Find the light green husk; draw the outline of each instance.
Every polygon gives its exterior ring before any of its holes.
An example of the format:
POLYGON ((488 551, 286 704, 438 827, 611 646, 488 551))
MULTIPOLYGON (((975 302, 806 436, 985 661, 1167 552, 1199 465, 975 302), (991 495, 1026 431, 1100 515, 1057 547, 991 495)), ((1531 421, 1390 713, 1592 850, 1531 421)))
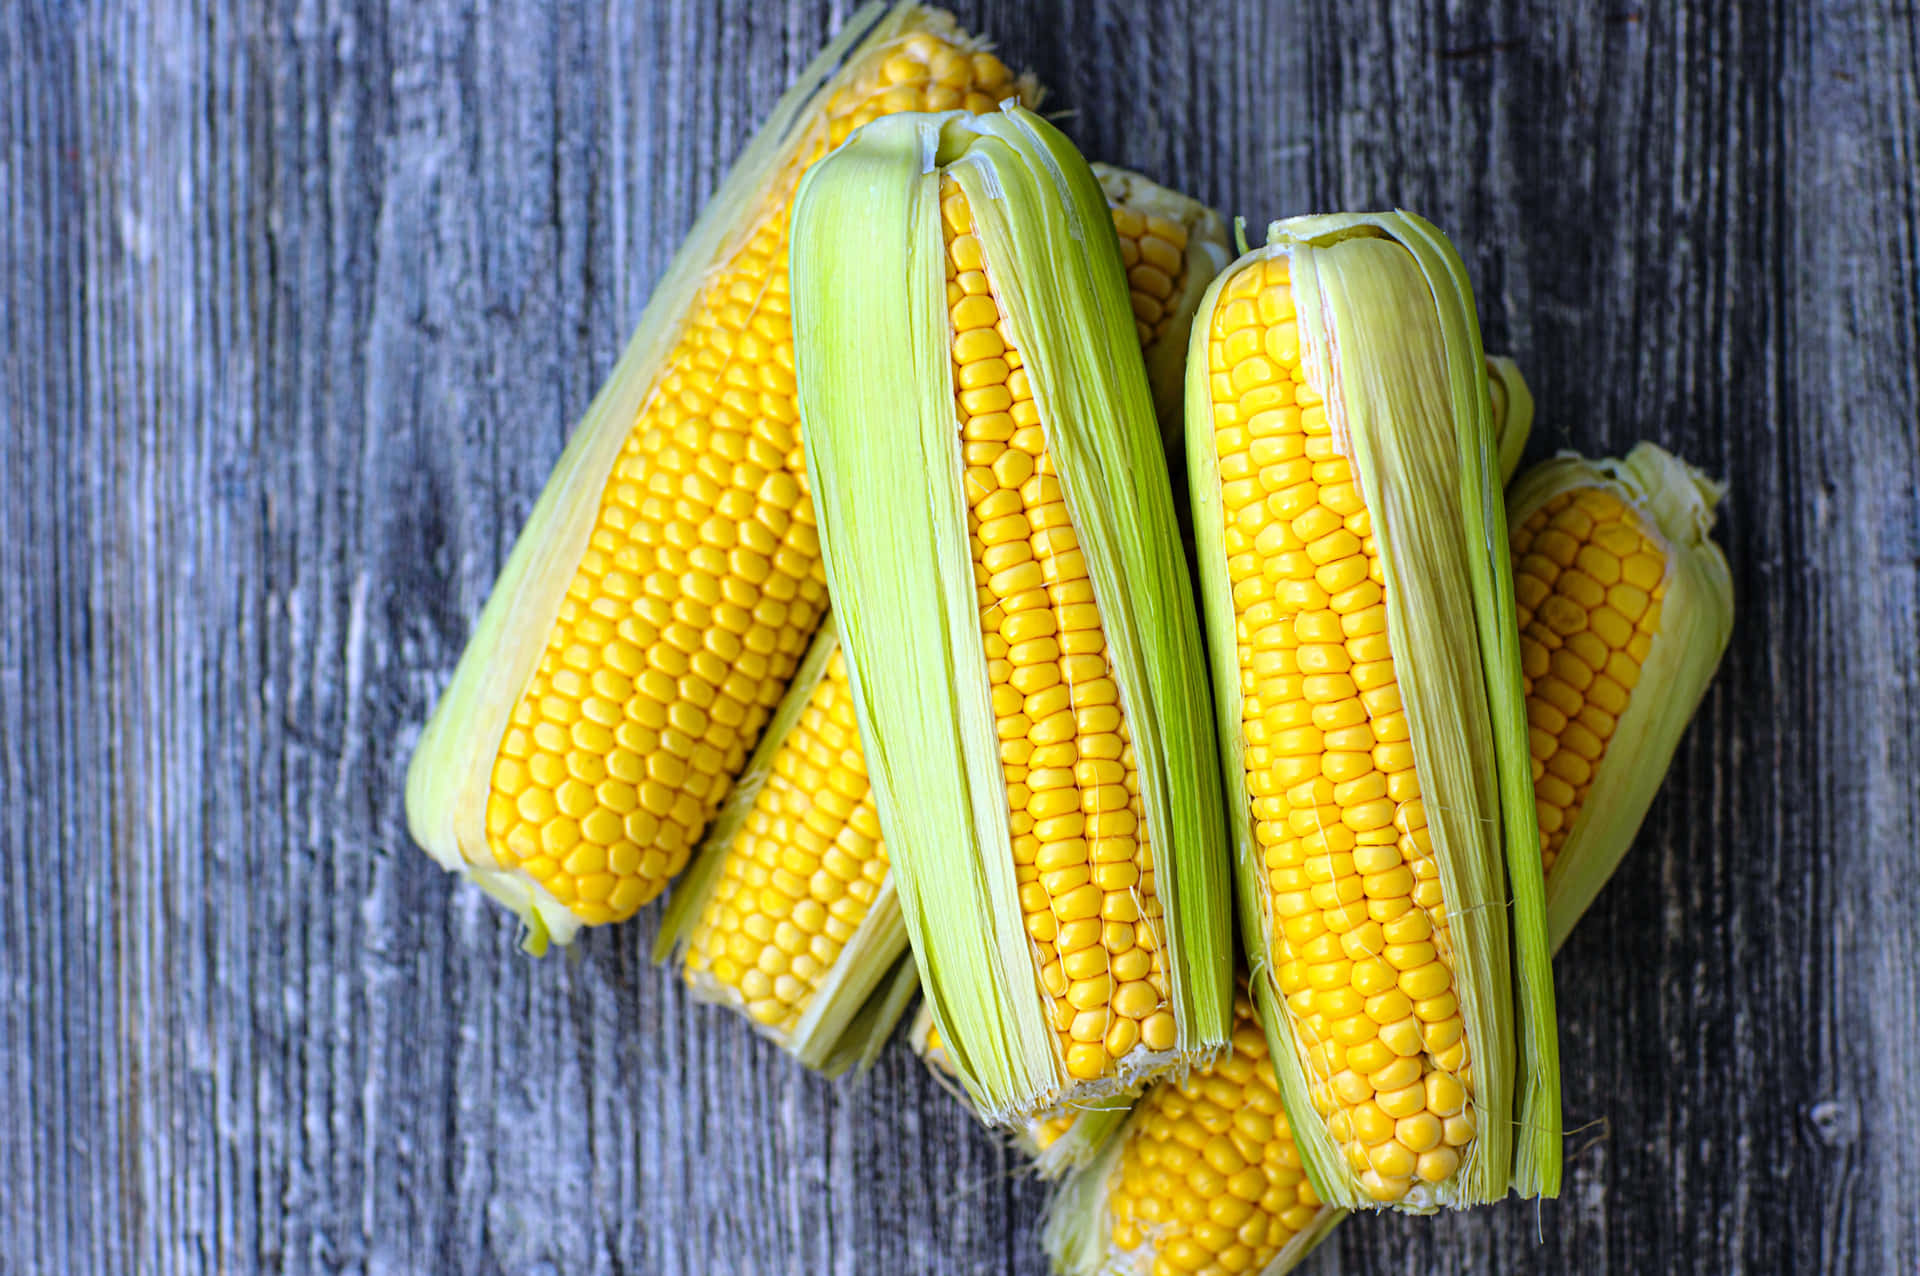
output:
MULTIPOLYGON (((889 875, 873 908, 814 993, 802 1022, 790 1033, 756 1026, 759 1031, 805 1064, 833 1075, 850 1064, 869 1065, 891 1034, 917 988, 917 974, 907 957, 908 940, 889 875)), ((839 644, 838 631, 829 616, 732 792, 675 889, 652 954, 655 961, 682 960, 745 820, 760 795, 779 748, 799 718, 839 644)), ((1187 228, 1188 244, 1183 289, 1170 308, 1159 338, 1143 352, 1164 436, 1178 438, 1188 326, 1202 293, 1225 260, 1224 227, 1212 209, 1127 170, 1095 163, 1091 166, 1110 204, 1168 218, 1187 228)), ((686 976, 701 998, 742 1009, 738 992, 704 976, 686 976)), ((1069 1151, 1047 1158, 1041 1173, 1069 1151)))
POLYGON ((866 54, 920 30, 960 39, 950 15, 916 5, 872 3, 853 13, 842 32, 803 70, 715 192, 654 291, 623 354, 575 430, 498 578, 453 675, 416 745, 405 788, 408 825, 415 840, 447 870, 464 874, 518 915, 526 926, 525 946, 537 955, 550 939, 569 943, 581 921, 528 872, 497 860, 488 844, 484 818, 493 764, 514 708, 538 665, 565 594, 590 538, 607 477, 712 271, 731 259, 785 189, 773 180, 816 143, 822 105, 855 75, 866 54))
POLYGON ((993 116, 883 117, 863 130, 803 180, 792 229, 796 354, 804 435, 830 590, 835 600, 870 777, 923 990, 969 1097, 990 1120, 1004 1124, 1135 1087, 1159 1072, 1212 1058, 1227 1042, 1230 957, 1222 822, 1198 631, 1116 240, 1099 186, 1076 151, 1046 122, 1016 106, 993 116), (978 626, 951 378, 939 194, 943 172, 965 193, 1031 383, 1103 618, 1115 677, 1131 725, 1165 928, 1164 956, 1178 1032, 1171 1052, 1131 1054, 1114 1077, 1075 1084, 1058 1053, 1023 923, 1011 858, 1008 806, 978 626))
POLYGON ((1557 950, 1627 852, 1666 773, 1673 754, 1728 645, 1734 616, 1731 577, 1724 555, 1710 538, 1715 508, 1725 489, 1656 445, 1641 442, 1622 460, 1590 461, 1568 453, 1537 466, 1513 486, 1508 495, 1508 525, 1518 526, 1555 495, 1575 488, 1600 487, 1614 491, 1636 513, 1644 531, 1662 542, 1667 558, 1667 588, 1655 634, 1637 686, 1617 724, 1585 800, 1555 862, 1546 893, 1549 933, 1557 950))
POLYGON ((1219 728, 1240 877, 1241 919, 1255 994, 1291 1125, 1317 1194, 1334 1206, 1375 1209, 1309 1101, 1305 1055, 1296 1045, 1271 966, 1273 938, 1267 879, 1254 831, 1245 771, 1236 630, 1207 367, 1211 316, 1225 282, 1247 265, 1274 255, 1289 256, 1304 360, 1351 458, 1372 518, 1386 580, 1388 630, 1451 924, 1459 1001, 1473 1066, 1479 1133, 1453 1178, 1433 1189, 1420 1184, 1394 1208, 1420 1210, 1498 1200, 1512 1188, 1527 1196, 1558 1194, 1560 1133, 1557 1042, 1512 588, 1484 356, 1464 268, 1445 237, 1418 216, 1398 213, 1297 218, 1272 225, 1267 246, 1247 255, 1217 281, 1195 317, 1188 371, 1188 445, 1197 541, 1213 657, 1219 728))
POLYGON ((1535 411, 1533 397, 1515 361, 1509 357, 1489 354, 1486 359, 1491 410, 1500 480, 1503 485, 1511 481, 1518 467, 1529 437, 1535 411))

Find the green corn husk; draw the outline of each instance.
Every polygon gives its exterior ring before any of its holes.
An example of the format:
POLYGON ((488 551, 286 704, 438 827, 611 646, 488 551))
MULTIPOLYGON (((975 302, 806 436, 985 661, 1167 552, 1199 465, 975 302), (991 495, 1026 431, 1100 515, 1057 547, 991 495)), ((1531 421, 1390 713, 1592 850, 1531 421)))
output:
MULTIPOLYGON (((808 1003, 798 1022, 789 1026, 754 1019, 740 991, 701 967, 697 951, 714 930, 708 914, 724 873, 740 850, 743 825, 763 796, 778 753, 815 692, 839 643, 838 631, 829 617, 702 845, 674 892, 652 954, 657 962, 674 960, 697 997, 749 1014, 757 1030, 805 1066, 832 1074, 853 1063, 868 1064, 891 1034, 918 985, 890 875, 846 944, 810 986, 808 1003)), ((1153 340, 1142 349, 1157 404, 1163 404, 1162 433, 1177 440, 1188 329, 1197 302, 1225 258, 1225 232, 1218 215, 1202 204, 1127 170, 1096 164, 1091 166, 1112 208, 1171 221, 1186 231, 1186 259, 1153 340)), ((1068 1139, 1049 1162, 1070 1154, 1074 1142, 1068 1139)))
POLYGON ((1081 158, 1050 125, 1018 107, 993 116, 878 120, 808 175, 794 216, 794 299, 803 427, 823 545, 883 829, 924 993, 970 1099, 1001 1124, 1132 1088, 1159 1072, 1211 1058, 1225 1040, 1230 964, 1224 851, 1198 632, 1124 278, 1099 186, 1081 158), (1113 1075, 1075 1084, 1055 1041, 1024 927, 1009 848, 1008 805, 978 628, 951 379, 939 198, 943 175, 965 192, 1028 374, 1099 606, 1121 701, 1130 720, 1166 938, 1162 945, 1177 1032, 1172 1050, 1132 1051, 1113 1075))
POLYGON ((1489 394, 1500 481, 1504 485, 1511 481, 1518 467, 1530 434, 1535 408, 1531 393, 1515 361, 1511 357, 1490 355, 1486 360, 1489 394))
POLYGON ((1733 611, 1731 577, 1723 552, 1710 538, 1716 506, 1725 488, 1655 445, 1642 442, 1623 459, 1588 460, 1568 453, 1535 467, 1508 491, 1508 526, 1517 527, 1557 494, 1584 487, 1611 489, 1638 517, 1643 531, 1664 544, 1667 554, 1666 594, 1659 627, 1626 710, 1621 716, 1546 885, 1548 931, 1557 949, 1627 852, 1670 764, 1674 752, 1729 643, 1733 611))
POLYGON ((1537 827, 1534 818, 1513 598, 1484 356, 1464 268, 1445 237, 1417 216, 1394 213, 1297 218, 1273 224, 1267 246, 1245 256, 1218 280, 1196 316, 1189 356, 1188 442, 1195 517, 1232 826, 1239 852, 1241 913, 1255 993, 1300 1151, 1322 1200, 1349 1208, 1375 1207, 1309 1100, 1306 1059, 1295 1038, 1269 955, 1276 951, 1266 872, 1254 833, 1246 770, 1233 586, 1227 574, 1221 476, 1213 434, 1208 339, 1222 287, 1244 267, 1274 254, 1290 256, 1301 347, 1367 498, 1386 582, 1388 630, 1453 934, 1456 989, 1473 1067, 1478 1134, 1455 1173, 1436 1187, 1419 1184, 1395 1207, 1415 1210, 1496 1201, 1513 1189, 1525 1195, 1556 1195, 1561 1171, 1558 1063, 1537 827))

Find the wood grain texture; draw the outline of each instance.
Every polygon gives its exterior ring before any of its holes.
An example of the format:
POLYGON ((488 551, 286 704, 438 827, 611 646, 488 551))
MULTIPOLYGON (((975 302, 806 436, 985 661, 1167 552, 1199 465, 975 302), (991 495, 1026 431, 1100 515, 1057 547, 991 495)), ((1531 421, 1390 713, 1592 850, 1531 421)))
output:
MULTIPOLYGON (((843 4, 296 0, 13 1, 0 9, 0 1105, 0 1272, 1037 1273, 1039 1190, 896 1047, 867 1078, 836 1086, 805 1077, 645 963, 654 914, 539 963, 515 952, 513 923, 410 846, 399 803, 404 760, 518 526, 677 241, 762 112, 845 13, 843 4)), ((1442 1218, 1355 1220, 1314 1260, 1313 1271, 1913 1272, 1920 1267, 1920 794, 1920 578, 1920 22, 1912 3, 1758 4, 1202 0, 1185 19, 1145 26, 1123 0, 981 1, 960 14, 1043 80, 1089 154, 1139 168, 1259 222, 1282 213, 1402 203, 1450 229, 1475 275, 1489 346, 1518 354, 1542 405, 1534 453, 1657 440, 1731 481, 1721 525, 1741 608, 1732 650, 1634 852, 1558 963, 1571 1156, 1564 1200, 1442 1218)))

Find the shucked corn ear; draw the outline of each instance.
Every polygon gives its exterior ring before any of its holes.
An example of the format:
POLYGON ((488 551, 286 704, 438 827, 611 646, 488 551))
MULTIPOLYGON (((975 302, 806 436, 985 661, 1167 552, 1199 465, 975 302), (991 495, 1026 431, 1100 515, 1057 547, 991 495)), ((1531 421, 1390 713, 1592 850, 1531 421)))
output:
MULTIPOLYGON (((1587 903, 1618 864, 1671 757, 1674 744, 1726 644, 1732 605, 1724 560, 1706 536, 1720 488, 1651 444, 1641 444, 1622 462, 1562 457, 1534 469, 1509 490, 1513 566, 1528 696, 1553 948, 1559 948, 1587 903), (1559 792, 1550 763, 1564 749, 1586 750, 1597 740, 1598 754, 1577 798, 1559 792), (1585 635, 1616 634, 1590 676, 1563 666, 1562 650, 1600 657, 1585 635), (1633 658, 1628 634, 1650 636, 1643 659, 1633 658), (1578 713, 1566 713, 1569 688, 1586 698, 1578 713)), ((1105 1121, 1093 1155, 1066 1135, 1054 1134, 1087 1166, 1062 1185, 1050 1206, 1043 1241, 1062 1276, 1285 1273, 1346 1213, 1317 1201, 1279 1106, 1265 1038, 1245 999, 1238 999, 1233 1053, 1214 1067, 1154 1085, 1118 1131, 1105 1121)))
POLYGON ((1629 847, 1731 636, 1732 580, 1722 552, 1708 536, 1722 488, 1654 444, 1642 443, 1621 460, 1590 461, 1568 454, 1536 467, 1508 493, 1508 511, 1535 794, 1546 871, 1548 930, 1557 949, 1629 847))
POLYGON ((802 416, 822 541, 878 814, 925 996, 965 1089, 983 1114, 1002 1123, 1132 1087, 1161 1071, 1209 1059, 1226 1041, 1229 967, 1224 846, 1198 634, 1120 257, 1096 180, 1070 144, 1032 113, 1013 106, 993 115, 877 120, 807 176, 796 207, 794 292, 802 416))
POLYGON ((937 9, 871 5, 800 76, 714 196, 656 290, 625 353, 564 452, 493 591, 452 681, 424 732, 408 775, 407 810, 414 838, 449 870, 464 872, 526 920, 530 949, 569 939, 580 926, 628 918, 678 873, 723 799, 807 647, 827 603, 798 435, 787 273, 788 211, 803 169, 860 125, 886 112, 962 107, 975 111, 1036 93, 937 9))
POLYGON ((1560 1133, 1558 1071, 1542 880, 1529 774, 1514 610, 1485 367, 1465 269, 1442 234, 1410 213, 1293 218, 1216 280, 1195 318, 1188 371, 1189 468, 1252 985, 1299 1148, 1320 1199, 1339 1206, 1457 1206, 1558 1191, 1560 1133))
MULTIPOLYGON (((891 1031, 903 1006, 895 990, 917 988, 890 876, 835 630, 830 617, 669 905, 654 952, 658 961, 679 949, 684 977, 698 996, 744 1011, 760 1031, 808 1066, 831 1071, 869 1057, 891 1031)), ((1093 165, 1111 208, 1150 382, 1171 417, 1180 411, 1188 325, 1200 295, 1225 259, 1225 229, 1211 209, 1130 172, 1093 165)))

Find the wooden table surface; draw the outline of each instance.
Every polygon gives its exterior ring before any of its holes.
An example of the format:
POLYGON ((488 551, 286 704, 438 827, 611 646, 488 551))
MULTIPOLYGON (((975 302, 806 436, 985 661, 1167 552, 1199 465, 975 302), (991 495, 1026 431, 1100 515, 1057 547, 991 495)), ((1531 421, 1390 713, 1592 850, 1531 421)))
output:
MULTIPOLYGON (((539 962, 517 952, 513 921, 411 846, 400 807, 403 765, 519 525, 678 240, 763 111, 845 14, 844 4, 295 0, 12 1, 0 7, 0 1101, 0 1272, 1035 1273, 1042 1190, 896 1046, 859 1081, 812 1080, 647 963, 658 910, 539 962)), ((1138 168, 1249 217, 1401 203, 1449 228, 1473 272, 1489 346, 1519 355, 1541 403, 1533 454, 1658 440, 1731 483, 1720 528, 1740 600, 1733 646, 1631 856, 1558 963, 1569 1158, 1564 1198, 1443 1217, 1353 1220, 1309 1266, 1315 1272, 1920 1270, 1920 807, 1914 780, 1920 548, 1920 23, 1911 0, 1845 4, 1421 3, 1211 0, 1149 26, 1122 0, 1035 4, 988 0, 960 15, 1041 76, 1088 154, 1138 168)))

